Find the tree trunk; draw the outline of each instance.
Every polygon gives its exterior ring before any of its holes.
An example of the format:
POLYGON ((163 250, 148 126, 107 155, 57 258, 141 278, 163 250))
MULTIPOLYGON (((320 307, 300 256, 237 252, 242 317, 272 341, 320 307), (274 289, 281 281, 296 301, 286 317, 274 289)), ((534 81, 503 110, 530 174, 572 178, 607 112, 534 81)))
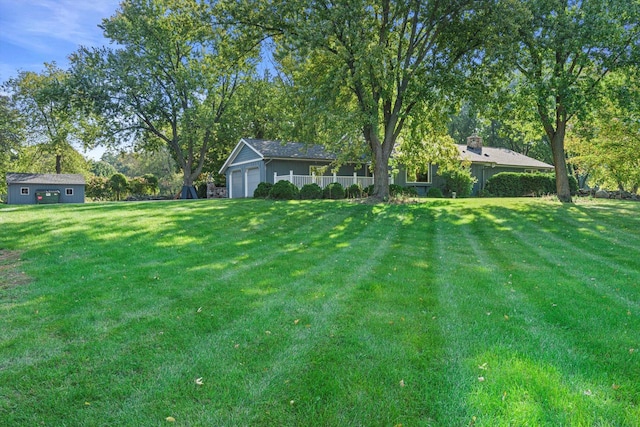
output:
POLYGON ((55 165, 56 170, 56 174, 61 174, 62 172, 62 167, 61 163, 62 159, 62 155, 60 154, 56 154, 56 167, 55 165))
POLYGON ((552 151, 555 169, 557 197, 563 203, 572 203, 572 199, 569 182, 564 146, 564 142, 566 123, 560 122, 555 132, 550 137, 552 151))
POLYGON ((389 162, 390 156, 394 142, 392 139, 385 138, 384 142, 381 143, 375 131, 373 126, 367 126, 364 130, 365 139, 369 144, 372 152, 374 164, 374 190, 371 197, 383 201, 389 200, 389 162))

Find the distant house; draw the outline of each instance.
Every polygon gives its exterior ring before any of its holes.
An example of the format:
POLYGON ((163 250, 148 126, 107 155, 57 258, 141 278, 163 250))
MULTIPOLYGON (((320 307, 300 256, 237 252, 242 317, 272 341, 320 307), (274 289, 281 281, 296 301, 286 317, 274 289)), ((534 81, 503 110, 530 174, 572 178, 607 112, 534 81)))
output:
MULTIPOLYGON (((322 146, 254 139, 241 139, 219 172, 226 176, 228 198, 252 197, 255 189, 260 182, 274 183, 281 180, 288 180, 300 187, 308 183, 315 182, 324 187, 332 182, 339 182, 346 187, 355 183, 365 187, 373 183, 373 178, 367 165, 353 163, 341 166, 334 174, 328 166, 336 159, 335 155, 326 151, 322 146)), ((483 188, 490 177, 500 172, 553 172, 553 166, 505 148, 483 147, 481 138, 474 135, 467 139, 467 145, 458 145, 460 158, 471 161, 471 173, 477 180, 471 193, 476 194, 483 188)), ((445 188, 444 178, 437 175, 438 165, 428 165, 422 170, 408 170, 400 167, 399 172, 391 177, 391 182, 403 186, 415 188, 419 195, 425 195, 431 187, 445 188)))
MULTIPOLYGON (((554 172, 553 166, 505 148, 489 147, 483 147, 482 138, 475 134, 467 138, 467 145, 461 144, 457 145, 461 160, 466 160, 470 162, 471 173, 477 180, 472 189, 472 194, 475 195, 484 188, 488 179, 499 172, 554 172)), ((425 195, 429 188, 436 187, 443 189, 445 185, 444 179, 437 174, 438 169, 437 165, 429 165, 423 170, 408 170, 401 168, 399 173, 394 178, 394 182, 402 186, 415 187, 419 195, 425 195)))
POLYGON ((7 200, 7 204, 40 204, 63 203, 84 203, 85 197, 85 179, 83 175, 77 174, 42 174, 20 173, 6 173, 6 180, 8 189, 7 200))

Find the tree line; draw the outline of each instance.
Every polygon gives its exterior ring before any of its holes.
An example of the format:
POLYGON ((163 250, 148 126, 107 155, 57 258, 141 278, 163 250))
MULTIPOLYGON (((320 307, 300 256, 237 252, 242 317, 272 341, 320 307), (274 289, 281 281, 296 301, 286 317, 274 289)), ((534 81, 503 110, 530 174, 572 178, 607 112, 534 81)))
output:
POLYGON ((639 182, 638 53, 640 46, 640 1, 634 0, 417 0, 413 1, 329 0, 232 0, 212 1, 182 0, 128 0, 100 25, 113 46, 81 49, 71 54, 68 71, 49 63, 41 73, 23 72, 4 83, 0 129, 0 165, 6 169, 38 146, 53 157, 52 171, 61 172, 74 147, 132 148, 149 153, 167 149, 182 177, 182 185, 189 190, 203 173, 215 173, 240 136, 321 143, 340 155, 338 161, 365 156, 371 161, 375 179, 373 196, 384 200, 389 194, 388 172, 397 157, 410 166, 432 162, 456 167, 454 142, 478 131, 492 144, 509 147, 555 164, 558 199, 571 203, 569 175, 591 178, 592 182, 637 190, 639 182))

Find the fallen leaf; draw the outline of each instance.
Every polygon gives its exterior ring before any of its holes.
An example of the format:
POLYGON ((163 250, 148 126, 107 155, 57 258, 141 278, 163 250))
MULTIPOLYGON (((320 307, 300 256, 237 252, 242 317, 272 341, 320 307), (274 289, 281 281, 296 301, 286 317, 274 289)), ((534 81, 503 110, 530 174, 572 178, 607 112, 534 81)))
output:
POLYGON ((478 368, 482 370, 486 370, 487 368, 487 364, 486 362, 484 363, 483 364, 478 366, 478 368))
POLYGON ((236 344, 235 343, 234 348, 238 349, 236 348, 239 348, 240 344, 236 344))
POLYGON ((271 331, 268 330, 266 331, 265 332, 266 335, 271 335, 271 331))
POLYGON ((92 404, 90 402, 86 402, 84 403, 86 406, 90 406, 92 404))
POLYGON ((508 392, 504 392, 502 397, 502 401, 504 401, 506 399, 507 393, 508 392))
POLYGON ((584 395, 588 396, 592 396, 593 394, 591 390, 589 389, 588 389, 584 391, 584 395))
POLYGON ((291 404, 289 405, 294 405, 295 403, 294 399, 293 401, 292 399, 289 403, 291 404))
POLYGON ((203 379, 204 378, 200 377, 196 379, 195 382, 198 385, 203 385, 203 379))
POLYGON ((634 348, 630 348, 629 351, 630 354, 634 353, 636 350, 634 348))
POLYGON ((202 307, 200 307, 197 309, 197 313, 203 312, 202 311, 202 307))
POLYGON ((620 387, 620 385, 614 383, 613 385, 612 383, 612 389, 614 390, 618 390, 620 387))
POLYGON ((294 325, 297 325, 299 323, 300 319, 295 319, 294 321, 294 325))
POLYGON ((168 416, 170 417, 166 417, 166 421, 170 422, 174 422, 176 421, 174 417, 168 416))
POLYGON ((405 383, 403 379, 399 382, 400 387, 405 387, 405 383))
POLYGON ((509 320, 509 316, 505 314, 504 317, 505 320, 509 320))
POLYGON ((479 382, 484 382, 485 380, 486 379, 482 376, 479 376, 478 379, 479 382))

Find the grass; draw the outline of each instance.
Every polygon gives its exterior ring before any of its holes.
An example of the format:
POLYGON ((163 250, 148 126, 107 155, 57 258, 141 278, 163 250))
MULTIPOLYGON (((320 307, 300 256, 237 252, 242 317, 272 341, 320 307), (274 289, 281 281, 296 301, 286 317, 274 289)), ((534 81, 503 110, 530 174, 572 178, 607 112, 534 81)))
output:
POLYGON ((568 206, 541 199, 434 200, 412 205, 369 205, 330 201, 292 202, 209 200, 204 201, 0 207, 0 419, 4 425, 96 426, 127 425, 222 425, 509 426, 513 425, 638 426, 640 412, 640 204, 606 201, 583 202, 568 206))

